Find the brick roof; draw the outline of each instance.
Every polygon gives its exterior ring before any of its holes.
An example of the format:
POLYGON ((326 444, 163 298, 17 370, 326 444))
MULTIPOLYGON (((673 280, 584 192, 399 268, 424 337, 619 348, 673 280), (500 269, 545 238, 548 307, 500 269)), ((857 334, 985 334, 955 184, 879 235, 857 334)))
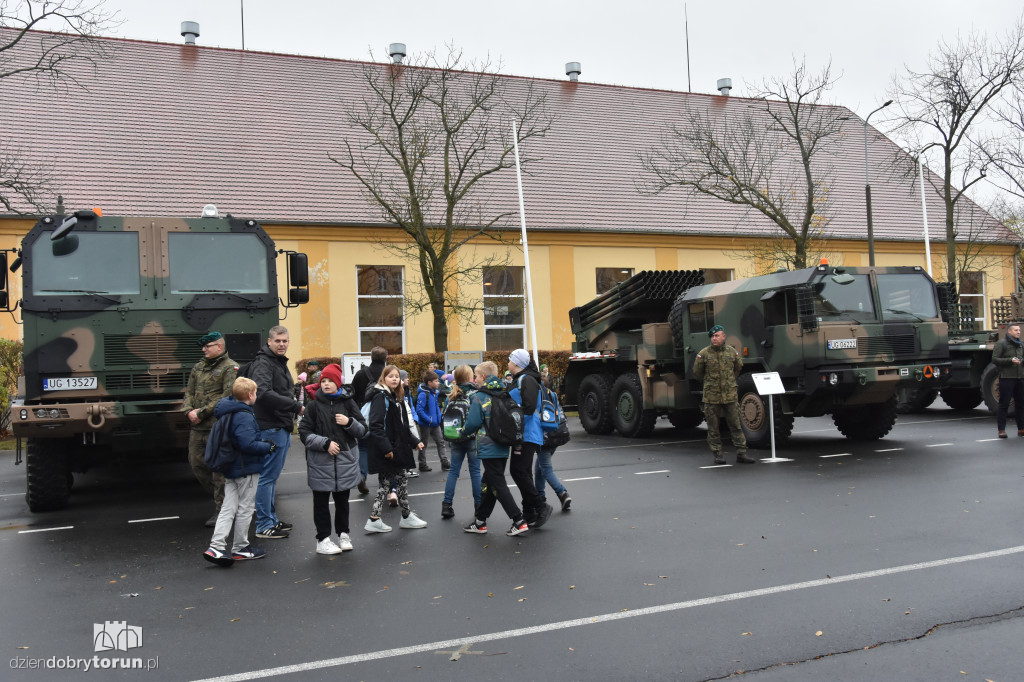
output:
MULTIPOLYGON (((85 90, 72 87, 58 94, 27 79, 0 79, 0 134, 38 159, 54 159, 68 209, 98 205, 109 215, 195 215, 205 203, 215 203, 224 212, 271 222, 311 224, 381 224, 380 213, 363 199, 353 177, 328 159, 328 152, 341 152, 348 130, 343 103, 361 98, 360 62, 129 40, 110 39, 119 48, 113 58, 78 73, 85 90)), ((739 98, 508 76, 512 88, 524 88, 529 81, 546 94, 557 120, 545 139, 527 141, 529 155, 543 157, 523 176, 527 222, 532 229, 728 235, 764 233, 770 223, 749 209, 675 190, 654 197, 639 194, 634 183, 642 176, 638 154, 653 144, 666 122, 678 120, 684 107, 711 104, 724 116, 763 104, 739 98)), ((850 111, 852 133, 840 144, 830 237, 866 238, 861 121, 850 111)), ((920 199, 918 193, 873 170, 872 185, 876 239, 918 241, 921 234, 920 199)), ((489 183, 493 205, 516 213, 518 206, 514 171, 489 183)), ((943 209, 938 197, 929 196, 929 223, 932 240, 944 239, 943 209)), ((870 129, 871 158, 877 161, 892 153, 892 143, 870 129)), ((993 220, 986 232, 997 241, 1019 241, 993 220)))

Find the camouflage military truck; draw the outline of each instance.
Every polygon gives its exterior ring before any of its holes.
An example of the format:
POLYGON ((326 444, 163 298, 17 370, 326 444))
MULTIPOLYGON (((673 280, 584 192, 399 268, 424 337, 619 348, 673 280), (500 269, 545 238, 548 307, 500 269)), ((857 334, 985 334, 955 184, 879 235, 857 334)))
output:
POLYGON ((742 426, 751 447, 768 448, 771 438, 768 403, 755 389, 752 373, 778 371, 786 392, 774 397, 774 431, 778 443, 789 437, 796 416, 832 415, 837 428, 850 439, 873 440, 888 434, 896 419, 896 390, 902 386, 939 386, 950 368, 946 323, 942 320, 935 284, 920 267, 842 268, 823 264, 817 267, 713 284, 703 284, 701 271, 642 272, 587 304, 569 311, 571 326, 576 338, 565 381, 568 400, 577 404, 582 425, 589 433, 607 433, 614 429, 628 438, 648 435, 663 414, 677 427, 695 427, 701 423, 701 385, 692 374, 696 354, 709 343, 708 332, 715 324, 723 325, 745 365, 738 382, 742 426))
MULTIPOLYGON (((213 328, 224 333, 230 357, 239 363, 252 359, 279 317, 276 257, 275 244, 255 220, 213 217, 191 219, 103 217, 88 210, 70 216, 43 216, 22 241, 10 270, 23 269, 23 297, 11 306, 5 289, 0 299, 9 312, 20 307, 24 341, 24 372, 11 408, 12 429, 18 439, 19 455, 24 440, 28 505, 33 512, 66 506, 75 473, 93 466, 133 459, 186 456, 189 425, 180 408, 191 367, 203 357, 196 340, 213 328)), ((288 307, 308 301, 308 270, 305 255, 288 251, 288 307)), ((217 214, 210 205, 203 213, 217 214)))

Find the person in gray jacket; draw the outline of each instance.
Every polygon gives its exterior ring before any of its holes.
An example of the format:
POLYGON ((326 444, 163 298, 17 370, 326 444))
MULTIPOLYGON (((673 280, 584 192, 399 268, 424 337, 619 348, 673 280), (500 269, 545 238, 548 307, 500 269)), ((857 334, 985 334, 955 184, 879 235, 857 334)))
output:
POLYGON ((1008 438, 1005 430, 1009 401, 1014 399, 1015 407, 1015 417, 1019 437, 1024 437, 1024 363, 1024 350, 1022 350, 1021 329, 1019 324, 1012 324, 1007 327, 1006 336, 993 347, 992 361, 999 369, 998 387, 999 391, 999 401, 997 415, 998 438, 1008 438))
POLYGON ((349 533, 349 491, 360 483, 358 440, 368 431, 365 421, 354 399, 351 386, 343 386, 341 367, 331 363, 321 371, 320 385, 299 426, 299 436, 306 449, 307 472, 308 484, 313 493, 313 516, 317 540, 316 551, 320 554, 335 554, 353 549, 349 533), (332 495, 335 503, 334 531, 338 536, 338 543, 333 541, 329 503, 332 495))

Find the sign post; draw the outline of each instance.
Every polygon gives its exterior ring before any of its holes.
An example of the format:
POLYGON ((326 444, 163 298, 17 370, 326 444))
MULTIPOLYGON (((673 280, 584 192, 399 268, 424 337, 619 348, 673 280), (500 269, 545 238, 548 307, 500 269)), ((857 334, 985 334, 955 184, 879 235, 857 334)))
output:
POLYGON ((773 395, 782 394, 785 390, 778 372, 769 372, 765 373, 754 373, 750 375, 760 396, 766 396, 769 407, 769 428, 771 439, 771 458, 761 458, 761 462, 773 463, 794 461, 790 459, 777 457, 774 432, 773 395))

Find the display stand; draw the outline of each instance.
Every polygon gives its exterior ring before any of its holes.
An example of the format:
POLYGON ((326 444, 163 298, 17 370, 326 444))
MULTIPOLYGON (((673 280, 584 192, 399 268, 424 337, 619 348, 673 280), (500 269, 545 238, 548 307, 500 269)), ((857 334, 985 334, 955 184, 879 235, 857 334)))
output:
POLYGON ((789 462, 794 460, 787 458, 780 458, 776 456, 776 448, 774 430, 773 400, 771 396, 784 393, 785 390, 778 372, 752 373, 751 375, 759 395, 768 397, 769 413, 769 428, 771 439, 771 458, 762 458, 760 461, 768 463, 789 462))

